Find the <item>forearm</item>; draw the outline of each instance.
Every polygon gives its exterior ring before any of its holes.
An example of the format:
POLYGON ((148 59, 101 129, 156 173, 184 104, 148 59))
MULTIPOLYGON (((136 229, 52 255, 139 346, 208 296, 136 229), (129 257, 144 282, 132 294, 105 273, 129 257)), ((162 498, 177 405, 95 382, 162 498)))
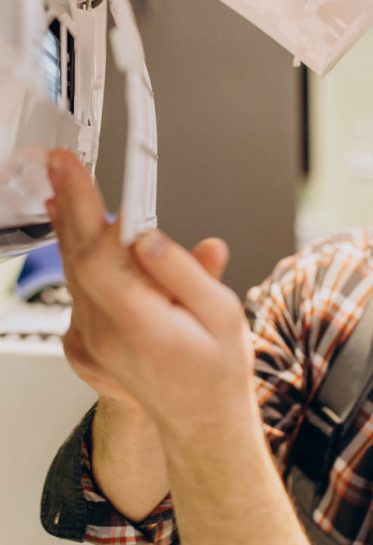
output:
POLYGON ((92 459, 94 476, 105 497, 113 504, 118 511, 133 521, 140 521, 150 514, 168 493, 169 489, 165 460, 158 433, 155 426, 137 404, 125 401, 120 402, 103 398, 99 402, 93 426, 93 454, 92 459))
POLYGON ((203 430, 202 434, 190 440, 177 440, 173 437, 163 437, 167 458, 170 481, 182 545, 195 545, 200 542, 206 545, 263 545, 309 545, 272 460, 263 435, 261 421, 255 406, 246 413, 227 415, 225 427, 223 420, 203 430))

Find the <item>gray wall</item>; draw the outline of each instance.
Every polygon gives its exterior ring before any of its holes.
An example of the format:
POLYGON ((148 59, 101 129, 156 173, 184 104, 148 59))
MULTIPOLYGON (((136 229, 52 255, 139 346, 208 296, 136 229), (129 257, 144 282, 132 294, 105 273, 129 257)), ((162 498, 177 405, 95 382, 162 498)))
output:
MULTIPOLYGON (((192 247, 199 239, 213 235, 223 237, 230 245, 233 257, 224 280, 242 296, 248 287, 262 280, 278 259, 294 250, 294 199, 299 167, 299 73, 292 68, 292 58, 263 34, 216 0, 135 0, 135 4, 146 51, 148 64, 155 92, 158 116, 160 156, 158 213, 161 227, 187 247, 192 247)), ((123 144, 125 128, 121 82, 109 59, 108 80, 101 153, 98 175, 110 208, 117 208, 120 201, 123 144)))

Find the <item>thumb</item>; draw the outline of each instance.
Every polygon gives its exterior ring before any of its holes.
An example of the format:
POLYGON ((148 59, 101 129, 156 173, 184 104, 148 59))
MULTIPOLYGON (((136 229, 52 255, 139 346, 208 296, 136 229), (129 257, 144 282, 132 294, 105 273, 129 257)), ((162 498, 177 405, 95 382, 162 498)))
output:
POLYGON ((223 275, 229 259, 229 249, 227 245, 223 240, 216 238, 209 238, 198 243, 192 251, 192 254, 205 270, 215 279, 220 280, 223 275))
POLYGON ((134 250, 142 266, 146 271, 161 287, 165 289, 182 305, 187 309, 211 332, 219 332, 226 321, 227 312, 223 313, 217 312, 217 308, 227 310, 232 309, 232 315, 237 312, 238 300, 229 289, 213 279, 195 258, 186 250, 159 231, 155 230, 146 234, 135 243, 134 250))

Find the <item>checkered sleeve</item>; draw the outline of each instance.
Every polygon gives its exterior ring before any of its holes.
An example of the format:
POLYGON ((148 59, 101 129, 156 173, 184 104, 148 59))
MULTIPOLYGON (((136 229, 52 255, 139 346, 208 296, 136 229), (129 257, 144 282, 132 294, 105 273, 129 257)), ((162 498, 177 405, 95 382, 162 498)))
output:
POLYGON ((370 265, 372 232, 356 230, 308 246, 295 255, 281 261, 270 276, 261 286, 253 288, 247 293, 245 308, 252 326, 256 357, 256 371, 257 393, 270 443, 281 464, 285 463, 293 440, 302 421, 307 404, 317 392, 328 368, 351 333, 362 314, 365 305, 372 293, 372 278, 370 265))
POLYGON ((89 429, 82 445, 81 468, 81 483, 87 507, 87 523, 85 537, 85 541, 97 545, 122 545, 126 544, 133 545, 146 545, 150 543, 158 545, 175 545, 179 543, 171 497, 168 495, 154 510, 147 518, 139 523, 132 522, 116 510, 104 496, 95 481, 91 466, 91 433, 89 429))

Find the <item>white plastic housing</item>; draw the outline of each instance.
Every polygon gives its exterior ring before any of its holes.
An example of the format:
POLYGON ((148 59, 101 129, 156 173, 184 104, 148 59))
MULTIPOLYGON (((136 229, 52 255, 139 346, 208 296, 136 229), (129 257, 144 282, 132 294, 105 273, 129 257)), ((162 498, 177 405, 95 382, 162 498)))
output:
POLYGON ((373 0, 220 0, 225 4, 257 26, 294 55, 296 59, 304 64, 320 75, 325 75, 352 47, 373 23, 373 0))
POLYGON ((77 152, 93 173, 97 159, 102 112, 105 77, 107 4, 105 0, 97 9, 80 10, 74 0, 0 0, 0 245, 0 257, 19 253, 40 242, 39 237, 28 240, 16 236, 15 230, 50 223, 43 203, 51 194, 46 167, 47 150, 56 147, 65 147, 77 152), (50 36, 60 63, 58 73, 45 44, 50 36), (55 96, 51 97, 50 83, 47 78, 54 76, 54 84, 59 86, 55 96), (51 24, 58 24, 58 39, 48 31, 51 24), (71 57, 75 60, 72 66, 71 57))

